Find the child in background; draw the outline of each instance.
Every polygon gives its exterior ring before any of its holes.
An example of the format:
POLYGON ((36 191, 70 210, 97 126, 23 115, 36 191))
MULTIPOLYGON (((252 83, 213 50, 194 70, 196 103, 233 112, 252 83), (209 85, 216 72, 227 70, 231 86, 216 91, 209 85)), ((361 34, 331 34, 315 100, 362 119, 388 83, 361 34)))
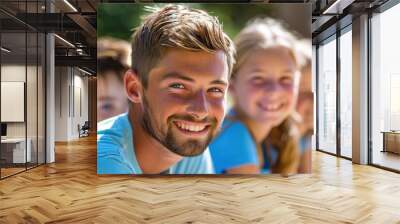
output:
POLYGON ((111 38, 103 38, 98 41, 98 54, 97 58, 98 62, 97 89, 97 118, 98 122, 117 115, 124 113, 128 111, 128 100, 124 90, 123 81, 123 77, 130 64, 130 54, 131 48, 129 43, 124 41, 111 38))
POLYGON ((267 18, 253 21, 238 34, 235 40, 237 51, 236 63, 233 70, 230 82, 230 93, 233 100, 233 107, 225 119, 220 135, 209 145, 216 173, 245 174, 270 173, 279 173, 285 175, 297 173, 300 160, 299 133, 294 122, 295 108, 299 86, 300 76, 298 57, 296 49, 296 37, 287 30, 278 22, 272 19, 267 18))

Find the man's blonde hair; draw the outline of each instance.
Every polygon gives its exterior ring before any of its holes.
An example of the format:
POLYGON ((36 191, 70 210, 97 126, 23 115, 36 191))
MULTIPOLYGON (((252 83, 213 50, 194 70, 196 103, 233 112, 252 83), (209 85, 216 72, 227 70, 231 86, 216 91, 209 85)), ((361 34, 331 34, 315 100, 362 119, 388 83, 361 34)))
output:
POLYGON ((209 15, 205 12, 201 10, 188 8, 180 5, 169 5, 155 11, 144 18, 143 22, 135 31, 132 38, 132 68, 138 75, 144 87, 147 87, 148 75, 151 69, 155 67, 168 48, 178 48, 191 51, 203 51, 213 53, 220 49, 225 53, 230 75, 234 62, 234 46, 232 41, 223 31, 222 27, 217 18, 209 15))

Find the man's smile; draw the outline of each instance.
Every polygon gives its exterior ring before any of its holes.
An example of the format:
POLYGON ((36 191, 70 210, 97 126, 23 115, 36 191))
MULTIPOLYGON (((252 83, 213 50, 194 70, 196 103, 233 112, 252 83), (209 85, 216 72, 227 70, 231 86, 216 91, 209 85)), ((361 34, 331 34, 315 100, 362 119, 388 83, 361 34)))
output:
POLYGON ((193 137, 199 137, 206 136, 210 130, 211 124, 207 122, 194 122, 182 120, 176 120, 172 122, 174 123, 174 124, 180 132, 186 135, 193 137))

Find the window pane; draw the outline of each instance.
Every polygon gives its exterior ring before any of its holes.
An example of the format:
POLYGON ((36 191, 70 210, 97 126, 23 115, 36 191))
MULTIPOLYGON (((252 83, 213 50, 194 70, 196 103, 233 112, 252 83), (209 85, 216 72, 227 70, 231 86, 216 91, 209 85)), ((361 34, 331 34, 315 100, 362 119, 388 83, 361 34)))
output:
POLYGON ((340 38, 340 65, 341 70, 340 75, 340 109, 341 131, 341 155, 351 158, 352 156, 352 34, 351 30, 342 35, 340 38))
POLYGON ((2 132, 1 149, 1 169, 2 178, 25 170, 25 163, 30 161, 30 141, 27 145, 26 136, 25 103, 26 79, 26 32, 3 32, 1 35, 1 48, 7 50, 1 50, 1 107, 0 105, 1 113, 2 132))
POLYGON ((27 44, 28 51, 27 60, 27 78, 26 82, 27 90, 27 97, 26 101, 27 105, 27 141, 29 145, 31 153, 28 155, 32 158, 29 159, 27 164, 28 168, 33 167, 37 165, 37 75, 38 71, 37 64, 38 60, 37 53, 37 43, 38 37, 36 32, 27 32, 27 44))
POLYGON ((319 62, 318 73, 318 116, 318 146, 320 150, 322 150, 333 153, 336 153, 336 41, 334 37, 333 40, 323 45, 320 45, 318 49, 318 58, 319 62))
POLYGON ((38 38, 39 38, 38 43, 38 61, 39 59, 38 68, 38 80, 37 78, 38 84, 38 126, 38 164, 42 164, 45 163, 45 59, 46 55, 45 50, 45 36, 43 33, 39 33, 38 38))
POLYGON ((394 27, 398 27, 398 21, 400 21, 400 3, 392 8, 380 14, 374 15, 371 21, 372 23, 372 78, 371 82, 372 88, 371 110, 372 130, 372 163, 398 170, 400 170, 400 113, 399 109, 400 83, 400 64, 398 58, 398 52, 400 52, 400 46, 398 41, 400 40, 400 32, 394 27))

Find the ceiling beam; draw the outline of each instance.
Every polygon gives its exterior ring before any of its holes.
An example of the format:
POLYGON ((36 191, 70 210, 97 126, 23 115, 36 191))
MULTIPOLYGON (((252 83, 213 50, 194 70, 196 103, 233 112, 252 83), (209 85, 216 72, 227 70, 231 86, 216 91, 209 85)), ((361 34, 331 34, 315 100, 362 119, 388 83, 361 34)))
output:
POLYGON ((85 67, 89 68, 94 71, 96 71, 97 66, 97 62, 96 58, 89 56, 55 56, 55 65, 58 66, 68 66, 85 67))
POLYGON ((326 9, 324 9, 322 14, 327 15, 331 14, 332 15, 338 14, 342 14, 344 10, 345 9, 354 2, 356 1, 354 0, 337 0, 328 5, 326 9))

